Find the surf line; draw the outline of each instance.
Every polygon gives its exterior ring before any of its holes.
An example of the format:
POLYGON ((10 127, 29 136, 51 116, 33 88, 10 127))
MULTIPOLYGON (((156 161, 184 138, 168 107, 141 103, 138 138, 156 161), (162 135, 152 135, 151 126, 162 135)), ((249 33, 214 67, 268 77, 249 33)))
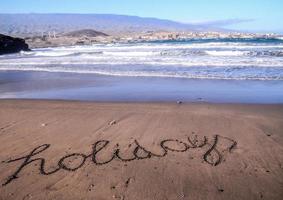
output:
POLYGON ((193 136, 188 137, 186 142, 176 139, 166 139, 161 141, 159 145, 161 147, 162 153, 160 154, 154 153, 148 150, 144 147, 135 139, 134 142, 135 147, 132 151, 132 156, 129 158, 122 157, 119 146, 119 143, 117 143, 110 157, 106 160, 99 159, 99 153, 105 150, 110 143, 110 141, 106 140, 100 140, 96 142, 92 145, 92 151, 90 154, 76 153, 68 154, 59 159, 56 167, 51 170, 47 171, 45 168, 46 159, 42 157, 35 157, 52 146, 49 144, 44 144, 36 147, 27 155, 17 158, 8 160, 2 162, 7 164, 12 163, 18 161, 23 161, 12 175, 11 174, 1 186, 5 186, 21 176, 18 176, 22 170, 28 166, 33 163, 39 163, 39 173, 42 175, 50 175, 55 173, 61 170, 71 171, 75 171, 82 167, 86 162, 87 158, 96 165, 104 165, 109 164, 114 160, 118 160, 124 162, 130 162, 135 160, 139 160, 150 159, 155 157, 160 158, 167 156, 169 152, 176 152, 183 153, 191 149, 205 149, 202 158, 204 161, 212 166, 218 166, 222 161, 224 153, 227 152, 231 153, 232 149, 237 145, 236 141, 227 137, 222 136, 218 135, 214 135, 209 142, 208 137, 204 136, 200 138, 197 134, 193 136), (80 158, 80 162, 74 166, 70 166, 69 161, 67 165, 67 159, 75 159, 80 158), (224 149, 221 141, 226 142, 224 149), (226 145, 228 141, 229 145, 226 145))

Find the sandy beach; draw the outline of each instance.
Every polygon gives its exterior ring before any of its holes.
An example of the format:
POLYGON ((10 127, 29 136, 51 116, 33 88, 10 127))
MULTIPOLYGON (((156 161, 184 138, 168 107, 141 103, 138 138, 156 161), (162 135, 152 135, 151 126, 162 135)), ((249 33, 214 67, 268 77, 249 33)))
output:
POLYGON ((266 105, 254 104, 161 103, 104 103, 69 101, 29 100, 0 100, 0 182, 0 199, 95 199, 99 200, 114 199, 144 200, 189 199, 283 199, 283 104, 266 105))
POLYGON ((283 200, 283 20, 283 1, 232 1, 132 1, 128 0, 116 1, 73 1, 29 0, 9 0, 1 3, 0 12, 0 200, 283 200))

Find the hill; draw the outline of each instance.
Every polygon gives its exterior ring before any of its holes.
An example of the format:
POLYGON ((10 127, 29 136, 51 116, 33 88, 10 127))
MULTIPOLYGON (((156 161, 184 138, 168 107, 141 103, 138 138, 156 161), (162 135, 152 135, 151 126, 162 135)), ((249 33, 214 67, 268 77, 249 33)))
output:
POLYGON ((64 35, 64 36, 77 37, 90 37, 105 36, 109 36, 109 35, 102 32, 96 31, 92 29, 85 29, 81 30, 69 32, 65 34, 64 35))
POLYGON ((32 36, 46 34, 51 31, 60 34, 83 29, 92 29, 112 35, 123 33, 130 33, 152 31, 201 31, 208 28, 200 25, 186 24, 168 20, 153 18, 145 18, 133 16, 106 14, 0 14, 0 21, 1 33, 21 37, 32 36))

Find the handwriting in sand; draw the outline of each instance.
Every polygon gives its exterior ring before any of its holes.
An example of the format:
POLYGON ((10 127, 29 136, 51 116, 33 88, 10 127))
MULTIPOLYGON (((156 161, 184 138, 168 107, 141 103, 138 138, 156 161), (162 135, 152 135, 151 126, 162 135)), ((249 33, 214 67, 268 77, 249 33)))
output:
POLYGON ((109 164, 113 161, 116 160, 124 162, 130 162, 135 160, 139 160, 150 159, 155 157, 160 158, 167 156, 169 152, 185 152, 191 149, 201 148, 205 149, 202 158, 205 162, 213 166, 220 164, 223 158, 223 152, 230 152, 236 146, 237 142, 232 139, 218 135, 214 135, 210 141, 206 136, 201 137, 201 139, 198 135, 194 135, 187 138, 186 142, 176 139, 168 139, 162 140, 159 144, 162 151, 162 154, 157 154, 150 151, 144 147, 135 139, 134 142, 135 147, 131 153, 133 157, 127 158, 123 158, 120 151, 119 144, 116 145, 111 154, 111 157, 105 160, 99 159, 99 155, 111 142, 107 140, 100 140, 96 142, 92 145, 92 151, 90 154, 76 153, 68 154, 62 157, 58 162, 56 167, 51 170, 47 171, 45 167, 46 159, 42 157, 37 157, 41 153, 52 146, 49 144, 45 144, 38 146, 32 150, 29 154, 21 157, 4 161, 4 163, 12 163, 18 161, 22 161, 22 162, 14 173, 8 177, 2 186, 4 186, 10 183, 16 179, 20 177, 20 172, 26 168, 32 163, 38 162, 39 166, 39 171, 41 175, 50 175, 58 172, 61 170, 71 171, 75 171, 82 167, 86 162, 88 158, 91 162, 96 165, 105 165, 109 164), (72 158, 76 159, 80 158, 80 162, 73 166, 68 160, 72 159, 72 158), (219 140, 222 140, 229 144, 224 147, 220 149, 219 140))

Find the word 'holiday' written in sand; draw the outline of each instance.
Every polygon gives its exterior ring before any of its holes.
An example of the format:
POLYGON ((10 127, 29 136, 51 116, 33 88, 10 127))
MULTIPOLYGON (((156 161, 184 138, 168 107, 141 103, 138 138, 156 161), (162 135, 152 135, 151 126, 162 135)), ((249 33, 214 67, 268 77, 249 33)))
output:
POLYGON ((60 170, 75 171, 80 168, 88 161, 96 165, 107 165, 115 160, 123 162, 131 162, 137 160, 141 160, 155 158, 164 158, 171 152, 185 153, 191 149, 203 149, 202 159, 208 164, 215 166, 221 163, 225 152, 230 152, 238 144, 232 139, 218 135, 214 135, 211 139, 205 136, 201 137, 195 134, 194 134, 183 141, 176 139, 167 139, 163 140, 159 143, 160 149, 162 153, 155 153, 144 147, 136 140, 134 140, 134 147, 130 153, 131 156, 127 158, 122 155, 118 142, 115 147, 116 148, 110 150, 107 148, 111 142, 107 140, 99 140, 92 145, 92 150, 90 154, 76 153, 68 154, 60 158, 56 166, 50 170, 46 169, 45 164, 47 159, 40 156, 40 153, 46 151, 52 146, 49 144, 44 144, 36 147, 27 155, 17 158, 4 161, 7 164, 17 162, 19 162, 19 165, 15 172, 6 179, 2 186, 4 186, 19 178, 22 170, 23 170, 33 163, 39 163, 39 171, 41 175, 50 175, 59 172, 60 170), (106 151, 110 151, 110 157, 106 158, 101 158, 100 154, 106 151), (79 162, 73 163, 69 161, 79 159, 79 162))

